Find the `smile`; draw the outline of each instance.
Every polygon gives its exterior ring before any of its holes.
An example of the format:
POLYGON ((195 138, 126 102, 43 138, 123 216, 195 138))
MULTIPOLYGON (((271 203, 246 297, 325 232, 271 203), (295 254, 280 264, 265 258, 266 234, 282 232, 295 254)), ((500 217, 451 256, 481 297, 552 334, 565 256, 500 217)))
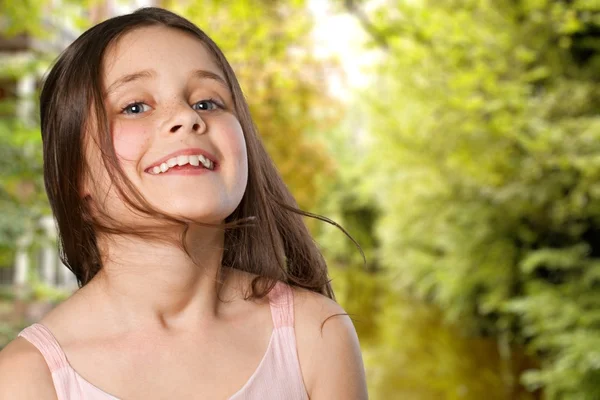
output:
POLYGON ((180 155, 169 159, 164 162, 149 169, 148 170, 149 173, 156 175, 163 173, 166 173, 170 169, 177 166, 184 166, 189 164, 194 167, 202 168, 210 170, 214 170, 214 163, 203 155, 180 155))

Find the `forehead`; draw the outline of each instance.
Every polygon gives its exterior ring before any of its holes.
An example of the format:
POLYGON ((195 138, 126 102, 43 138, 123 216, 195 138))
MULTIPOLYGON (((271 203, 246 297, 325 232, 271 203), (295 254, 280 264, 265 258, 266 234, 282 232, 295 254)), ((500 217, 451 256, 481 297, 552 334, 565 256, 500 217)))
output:
POLYGON ((103 79, 106 86, 123 76, 150 69, 157 70, 159 75, 162 73, 171 75, 186 74, 193 70, 203 69, 215 73, 225 80, 222 72, 202 41, 188 33, 172 28, 161 26, 137 28, 127 33, 117 40, 106 52, 103 63, 103 79))

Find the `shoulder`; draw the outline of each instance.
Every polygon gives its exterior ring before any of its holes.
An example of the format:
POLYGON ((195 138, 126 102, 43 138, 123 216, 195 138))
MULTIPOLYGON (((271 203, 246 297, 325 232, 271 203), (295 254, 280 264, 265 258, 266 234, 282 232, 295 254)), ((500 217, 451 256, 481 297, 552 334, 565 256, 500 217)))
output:
POLYGON ((40 352, 30 343, 22 337, 17 337, 4 348, 0 353, 0 399, 26 399, 56 400, 57 398, 51 374, 45 360, 40 352))
POLYGON ((339 304, 325 296, 303 289, 293 288, 294 296, 295 328, 299 359, 305 384, 311 399, 315 400, 336 398, 353 399, 367 399, 364 367, 358 338, 352 321, 343 308, 339 304))

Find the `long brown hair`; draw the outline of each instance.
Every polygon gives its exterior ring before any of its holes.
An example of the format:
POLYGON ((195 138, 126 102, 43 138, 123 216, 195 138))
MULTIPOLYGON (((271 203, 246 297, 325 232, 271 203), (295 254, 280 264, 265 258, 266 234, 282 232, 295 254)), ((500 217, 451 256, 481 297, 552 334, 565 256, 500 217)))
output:
MULTIPOLYGON (((236 115, 243 129, 248 158, 248 183, 241 202, 222 227, 225 231, 222 265, 259 275, 252 281, 250 298, 263 296, 270 291, 277 279, 334 298, 324 259, 309 233, 302 216, 314 217, 337 225, 326 218, 301 211, 281 178, 259 139, 245 99, 233 70, 218 46, 201 30, 191 22, 169 11, 157 8, 142 8, 131 14, 111 18, 87 30, 62 53, 47 76, 42 89, 40 105, 44 162, 44 179, 49 201, 58 225, 60 256, 62 261, 75 275, 80 287, 85 285, 102 269, 102 259, 97 240, 97 233, 122 234, 159 239, 154 233, 139 231, 133 232, 112 219, 107 224, 92 216, 80 191, 84 177, 88 170, 85 159, 86 132, 93 125, 104 163, 118 192, 131 207, 145 214, 181 224, 184 228, 180 245, 187 251, 185 239, 190 222, 167 215, 152 208, 126 177, 117 159, 103 102, 102 70, 104 54, 121 36, 137 28, 149 26, 164 26, 191 34, 202 42, 222 70, 231 91, 236 115)), ((219 275, 224 278, 224 267, 219 275)))

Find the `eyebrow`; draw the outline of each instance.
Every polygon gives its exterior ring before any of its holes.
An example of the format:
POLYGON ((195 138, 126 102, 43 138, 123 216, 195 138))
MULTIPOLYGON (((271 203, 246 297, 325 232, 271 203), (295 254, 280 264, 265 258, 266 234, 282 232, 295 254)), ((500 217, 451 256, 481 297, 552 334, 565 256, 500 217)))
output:
POLYGON ((105 95, 108 95, 117 90, 117 89, 125 84, 138 80, 152 78, 156 73, 152 70, 145 70, 125 75, 119 78, 112 83, 106 90, 105 95))
MULTIPOLYGON (((125 75, 119 78, 112 83, 106 90, 105 95, 108 95, 115 91, 120 87, 128 83, 138 80, 153 78, 156 74, 154 70, 144 70, 134 73, 125 75)), ((225 80, 219 75, 213 72, 205 70, 196 70, 191 73, 191 76, 200 79, 209 79, 215 81, 222 86, 228 90, 229 90, 229 86, 225 80)))
POLYGON ((216 81, 217 83, 221 85, 228 90, 229 90, 229 86, 225 80, 219 75, 213 72, 205 70, 196 70, 192 72, 191 76, 194 77, 201 79, 208 79, 216 81))

